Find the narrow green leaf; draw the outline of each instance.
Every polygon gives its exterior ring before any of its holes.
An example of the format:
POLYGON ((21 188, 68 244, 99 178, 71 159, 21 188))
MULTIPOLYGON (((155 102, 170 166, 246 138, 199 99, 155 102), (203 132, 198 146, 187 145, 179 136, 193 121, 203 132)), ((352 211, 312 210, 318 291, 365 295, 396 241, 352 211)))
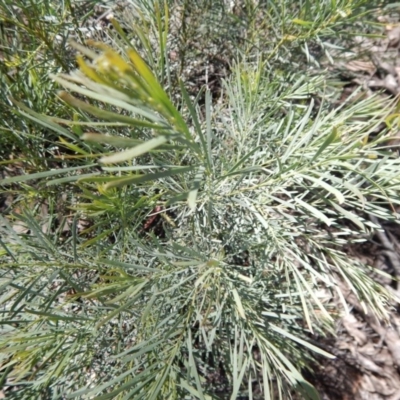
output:
POLYGON ((98 165, 96 164, 88 164, 90 165, 79 166, 77 167, 63 168, 41 172, 31 174, 23 175, 7 178, 0 180, 0 185, 4 185, 6 184, 26 182, 32 180, 40 179, 45 178, 56 175, 64 174, 70 172, 90 168, 98 165))
POLYGON ((83 249, 92 245, 96 244, 96 243, 100 244, 101 240, 107 237, 111 234, 113 233, 115 228, 112 228, 105 231, 103 231, 91 239, 88 240, 84 242, 80 245, 80 248, 83 249))
POLYGON ((236 289, 232 289, 231 291, 235 302, 236 304, 236 308, 240 316, 245 320, 246 320, 246 316, 245 313, 240 297, 236 289))
POLYGON ((136 127, 143 128, 149 128, 159 130, 164 130, 168 127, 165 126, 149 122, 143 120, 139 120, 131 117, 116 113, 99 108, 78 99, 66 92, 62 91, 57 95, 64 101, 77 109, 85 111, 94 116, 102 119, 106 119, 112 121, 125 123, 136 127))
POLYGON ((187 340, 186 342, 189 354, 189 363, 191 375, 195 378, 196 385, 200 400, 205 400, 204 395, 201 384, 199 375, 198 374, 197 367, 194 359, 193 354, 192 344, 193 342, 191 334, 191 329, 187 329, 188 335, 187 340))
POLYGON ((285 152, 281 157, 282 163, 286 163, 289 157, 293 155, 294 151, 298 149, 302 139, 301 139, 304 134, 304 129, 306 125, 310 122, 310 116, 313 109, 314 102, 312 99, 310 104, 306 113, 301 119, 290 133, 287 139, 290 141, 288 146, 285 152))
POLYGON ((111 145, 117 147, 131 147, 136 146, 143 143, 143 140, 136 139, 119 136, 114 136, 103 134, 96 133, 92 132, 87 132, 82 135, 81 139, 85 141, 111 145))
POLYGON ((109 321, 120 314, 122 312, 129 309, 132 306, 137 302, 137 298, 133 298, 128 301, 124 302, 121 306, 109 313, 104 317, 96 324, 95 328, 98 329, 104 325, 109 321))
POLYGON ((92 155, 88 152, 82 149, 82 148, 75 144, 67 141, 61 137, 59 137, 60 143, 62 146, 67 148, 77 153, 88 157, 92 155))
MULTIPOLYGON (((254 154, 258 151, 260 150, 261 146, 257 146, 240 159, 227 173, 225 176, 228 176, 235 172, 240 165, 241 165, 254 154)), ((248 172, 248 170, 244 171, 247 172, 248 172)))
POLYGON ((194 124, 197 135, 198 134, 203 147, 204 152, 206 153, 206 147, 207 149, 206 143, 201 127, 196 110, 195 109, 194 105, 191 101, 188 93, 182 81, 180 80, 179 82, 183 97, 183 99, 185 103, 188 108, 189 112, 194 124))
POLYGON ((144 281, 134 286, 129 287, 128 289, 111 300, 105 302, 105 304, 114 304, 119 302, 122 300, 128 300, 128 299, 133 297, 139 292, 143 289, 143 288, 148 282, 149 281, 145 280, 144 281))
POLYGON ((108 156, 103 157, 98 161, 104 164, 108 164, 119 163, 130 160, 141 155, 149 152, 163 144, 167 142, 167 137, 163 136, 158 136, 158 137, 151 139, 146 142, 139 145, 131 149, 108 156))
POLYGON ((152 164, 154 165, 136 165, 124 167, 120 166, 114 167, 103 167, 101 168, 105 171, 114 172, 128 172, 145 170, 150 169, 156 169, 161 168, 172 167, 174 166, 164 166, 156 165, 152 164))
POLYGON ((58 321, 58 320, 63 321, 68 321, 72 322, 77 321, 85 321, 89 322, 93 319, 76 316, 71 317, 67 316, 59 315, 45 312, 37 311, 27 308, 23 309, 28 313, 45 317, 51 320, 58 321))
POLYGON ((299 198, 296 198, 295 201, 302 207, 308 210, 313 216, 327 224, 329 226, 334 222, 327 217, 327 216, 317 209, 309 204, 305 202, 299 198))
POLYGON ((72 176, 65 177, 56 179, 46 182, 46 186, 50 187, 49 186, 61 184, 73 182, 80 180, 89 178, 100 174, 100 172, 93 172, 95 173, 84 174, 72 176))
POLYGON ((202 165, 197 172, 194 179, 192 183, 192 188, 189 193, 187 201, 189 207, 192 212, 196 209, 196 204, 197 194, 200 187, 201 181, 202 181, 205 169, 202 165))
POLYGON ((286 337, 296 342, 321 355, 330 359, 332 359, 336 358, 335 356, 317 347, 302 339, 275 325, 271 323, 267 324, 271 329, 285 337, 286 337))
POLYGON ((233 371, 232 370, 233 380, 233 388, 230 400, 236 400, 238 395, 241 387, 244 375, 248 368, 249 363, 248 359, 245 359, 244 354, 244 333, 245 332, 241 331, 240 336, 240 343, 238 344, 237 336, 238 336, 237 328, 235 326, 235 334, 234 353, 232 357, 233 371))
POLYGON ((133 386, 140 386, 144 383, 145 384, 155 379, 156 372, 158 372, 155 365, 148 366, 143 373, 137 374, 137 366, 126 371, 100 385, 97 385, 93 388, 80 389, 70 394, 65 395, 67 399, 72 399, 81 398, 85 395, 91 395, 83 397, 86 398, 94 397, 98 400, 115 399, 117 394, 133 386), (117 386, 117 389, 102 395, 98 394, 111 387, 115 387, 116 384, 124 380, 128 379, 128 382, 124 384, 117 386), (146 375, 150 375, 149 378, 145 379, 146 375), (132 380, 128 378, 135 376, 132 380))
POLYGON ((67 352, 64 351, 61 359, 54 371, 54 375, 59 378, 65 371, 67 367, 67 364, 70 363, 74 356, 73 354, 76 353, 77 350, 74 345, 71 345, 67 352))
POLYGON ((301 273, 297 270, 296 266, 295 265, 293 269, 292 267, 293 273, 293 277, 295 281, 295 287, 297 287, 298 293, 299 294, 303 310, 305 320, 309 329, 312 334, 313 330, 310 315, 309 308, 308 310, 306 299, 304 295, 304 291, 302 286, 300 283, 299 279, 302 280, 302 281, 304 285, 304 278, 301 273))
MULTIPOLYGON (((180 382, 180 386, 184 389, 189 392, 189 394, 195 398, 204 398, 203 394, 199 393, 199 391, 194 388, 185 380, 181 379, 180 382)), ((211 398, 207 396, 207 398, 211 399, 211 398)))
POLYGON ((180 202, 187 202, 188 197, 190 192, 183 192, 171 197, 167 200, 166 205, 167 206, 180 202))
POLYGON ((206 129, 207 147, 206 156, 208 160, 208 164, 212 170, 213 166, 212 155, 212 140, 213 134, 212 136, 211 121, 211 95, 210 90, 207 89, 205 95, 205 102, 206 124, 206 129))
POLYGON ((298 378, 297 380, 298 384, 296 386, 300 393, 303 393, 305 400, 321 400, 321 397, 316 388, 307 381, 303 379, 299 380, 298 378))
POLYGON ((307 175, 299 174, 299 176, 301 176, 306 179, 312 181, 314 184, 323 188, 335 196, 339 204, 345 203, 345 199, 343 194, 338 190, 332 186, 322 180, 323 179, 315 178, 311 175, 307 175))
POLYGON ((203 154, 205 155, 205 159, 207 163, 207 166, 208 170, 211 170, 211 166, 209 162, 209 158, 207 156, 207 143, 200 124, 197 113, 184 86, 182 81, 180 81, 180 85, 183 97, 183 99, 185 102, 187 106, 194 123, 195 130, 200 139, 201 146, 203 150, 203 154))
POLYGON ((109 189, 115 187, 121 187, 132 184, 137 184, 141 183, 154 181, 160 178, 163 178, 185 173, 193 170, 193 167, 187 166, 189 167, 184 167, 172 168, 166 171, 159 172, 142 175, 138 175, 130 176, 122 178, 115 178, 111 180, 105 185, 105 189, 109 189))
POLYGON ((361 221, 358 216, 346 210, 337 204, 332 201, 329 201, 329 204, 332 206, 341 214, 346 218, 353 222, 356 225, 364 232, 365 232, 365 227, 363 223, 361 221))
POLYGON ((124 262, 120 262, 115 260, 101 259, 98 260, 99 263, 117 267, 121 268, 124 270, 133 270, 147 272, 161 272, 157 269, 142 266, 140 265, 132 264, 124 262))
POLYGON ((357 187, 351 183, 347 181, 344 181, 343 183, 344 187, 345 187, 356 195, 359 199, 362 205, 362 209, 364 209, 364 208, 366 201, 365 197, 357 187))
POLYGON ((85 46, 82 45, 72 40, 69 41, 70 46, 77 50, 81 53, 87 56, 88 58, 93 60, 97 58, 98 56, 98 54, 85 46))
POLYGON ((63 136, 67 137, 71 140, 75 140, 78 138, 72 134, 67 130, 59 126, 58 124, 54 123, 52 118, 41 114, 37 113, 23 104, 11 98, 10 97, 10 101, 15 105, 19 107, 19 108, 24 111, 20 111, 21 114, 35 122, 56 132, 63 136))
POLYGON ((307 27, 309 27, 313 25, 313 22, 310 21, 306 21, 296 18, 292 20, 293 23, 299 25, 307 27))
POLYGON ((310 163, 314 162, 325 149, 331 144, 338 140, 339 138, 338 132, 336 127, 333 127, 332 130, 331 134, 328 136, 319 148, 311 160, 310 163))
POLYGON ((137 106, 132 104, 136 104, 138 103, 137 99, 133 99, 123 92, 103 85, 98 84, 86 78, 80 77, 79 78, 66 75, 62 75, 58 76, 50 75, 50 77, 64 87, 76 93, 79 93, 91 99, 95 100, 115 106, 127 111, 135 115, 139 115, 153 122, 161 125, 165 124, 164 120, 157 114, 145 105, 141 103, 137 106), (85 85, 90 89, 69 82, 69 80, 75 81, 85 85))
POLYGON ((169 374, 172 366, 173 361, 174 361, 179 349, 180 349, 180 343, 176 343, 174 350, 171 353, 169 357, 168 364, 162 368, 165 370, 163 372, 157 381, 155 381, 154 389, 153 389, 150 397, 149 400, 155 400, 159 398, 159 394, 163 385, 169 374))

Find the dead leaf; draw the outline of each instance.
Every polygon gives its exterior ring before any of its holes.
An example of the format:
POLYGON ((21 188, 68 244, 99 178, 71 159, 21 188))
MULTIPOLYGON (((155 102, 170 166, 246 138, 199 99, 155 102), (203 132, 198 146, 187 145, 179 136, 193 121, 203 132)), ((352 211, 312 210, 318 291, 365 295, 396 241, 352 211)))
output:
POLYGON ((400 41, 400 27, 398 26, 394 27, 388 26, 386 28, 387 35, 389 42, 388 47, 396 47, 399 45, 400 41))
POLYGON ((375 390, 375 391, 384 396, 388 396, 392 395, 395 391, 395 389, 389 387, 387 380, 382 377, 371 375, 370 378, 374 386, 375 390))
POLYGON ((29 228, 27 226, 23 221, 17 220, 13 225, 12 227, 14 231, 18 234, 26 234, 29 232, 29 228))
POLYGON ((361 383, 362 389, 371 393, 375 392, 375 387, 369 375, 364 375, 361 383))
POLYGON ((353 60, 349 62, 344 66, 348 69, 353 72, 365 72, 371 75, 372 75, 376 72, 376 68, 372 61, 353 60))
POLYGON ((367 335, 357 328, 361 325, 360 324, 354 316, 354 315, 350 314, 342 318, 342 322, 345 328, 350 335, 356 340, 357 344, 361 346, 364 345, 367 341, 367 335))
POLYGON ((392 367, 394 365, 391 353, 389 351, 386 347, 383 347, 374 357, 375 361, 380 364, 384 365, 388 367, 392 367))
POLYGON ((373 79, 369 80, 368 85, 368 87, 373 88, 383 88, 387 90, 396 96, 399 92, 399 90, 397 82, 393 75, 389 74, 387 75, 386 75, 384 79, 373 79))
POLYGON ((362 367, 368 371, 369 371, 373 372, 377 374, 383 375, 384 373, 383 369, 380 367, 370 359, 360 354, 357 354, 356 358, 359 363, 362 367))

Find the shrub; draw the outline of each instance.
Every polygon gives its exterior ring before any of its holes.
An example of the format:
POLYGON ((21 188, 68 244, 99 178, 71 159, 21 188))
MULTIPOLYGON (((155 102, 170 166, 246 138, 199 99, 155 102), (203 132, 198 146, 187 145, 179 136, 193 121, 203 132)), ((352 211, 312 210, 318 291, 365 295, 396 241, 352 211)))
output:
MULTIPOLYGON (((366 240, 376 226, 367 219, 368 214, 394 221, 399 200, 399 158, 385 146, 391 131, 380 127, 387 117, 395 118, 394 104, 376 97, 361 99, 357 92, 345 103, 334 109, 330 106, 337 92, 323 74, 281 73, 269 69, 271 58, 241 56, 232 64, 231 75, 224 80, 221 99, 212 98, 210 90, 204 87, 204 104, 188 94, 183 83, 169 96, 153 72, 161 76, 169 65, 156 63, 150 70, 117 22, 112 22, 120 40, 117 51, 102 43, 91 41, 85 46, 74 43, 78 56, 79 71, 53 77, 65 90, 58 95, 73 110, 73 120, 41 116, 18 101, 13 101, 23 113, 60 135, 58 145, 64 149, 56 168, 20 176, 9 177, 0 181, 3 186, 28 184, 36 190, 64 190, 69 199, 70 216, 58 215, 55 204, 50 203, 46 224, 29 208, 12 216, 25 227, 24 235, 16 235, 7 219, 2 217, 2 335, 0 341, 3 381, 15 386, 18 395, 51 398, 229 398, 287 395, 292 388, 309 398, 319 398, 314 389, 303 378, 300 371, 308 366, 314 352, 330 357, 313 342, 310 335, 328 331, 339 312, 331 299, 338 297, 345 303, 340 285, 344 282, 362 303, 384 318, 390 295, 372 278, 372 268, 350 259, 343 250, 344 243, 366 240)), ((169 11, 154 8, 160 60, 167 42, 165 22, 169 11)), ((320 14, 333 24, 338 11, 330 10, 331 15, 320 14)))

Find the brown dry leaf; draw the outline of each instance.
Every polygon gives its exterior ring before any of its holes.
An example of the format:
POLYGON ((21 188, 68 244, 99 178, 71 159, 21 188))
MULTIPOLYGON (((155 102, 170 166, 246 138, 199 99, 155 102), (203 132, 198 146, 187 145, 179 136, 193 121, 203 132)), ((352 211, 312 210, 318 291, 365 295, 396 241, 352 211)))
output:
POLYGON ((357 320, 354 315, 350 314, 342 318, 342 321, 343 325, 349 334, 356 340, 357 344, 362 346, 363 345, 367 342, 367 336, 365 333, 358 329, 363 324, 360 324, 357 320))
POLYGON ((60 226, 62 226, 62 231, 63 233, 72 231, 71 230, 71 228, 73 221, 73 219, 72 218, 62 217, 59 220, 60 226))
POLYGON ((391 139, 388 142, 388 146, 389 146, 394 149, 396 149, 400 147, 400 132, 398 132, 389 138, 391 139))
POLYGON ((389 42, 388 47, 396 47, 399 45, 400 41, 400 26, 392 27, 394 26, 389 25, 387 26, 386 27, 386 31, 389 42))
POLYGON ((365 374, 363 377, 361 384, 362 389, 368 392, 373 393, 376 391, 375 388, 374 384, 372 381, 370 376, 365 374))
POLYGON ((375 361, 380 364, 388 367, 392 367, 393 365, 393 361, 392 356, 388 349, 384 347, 375 355, 375 361))
POLYGON ((373 372, 377 374, 382 375, 384 374, 384 370, 375 363, 370 359, 360 354, 358 354, 357 353, 356 358, 359 363, 365 370, 373 372))
POLYGON ((387 74, 384 80, 385 87, 390 91, 395 94, 399 93, 398 84, 395 77, 391 74, 387 74))
MULTIPOLYGON (((13 196, 8 194, 9 195, 0 195, 0 213, 4 213, 4 212, 8 211, 12 204, 14 199, 13 196)), ((1 178, 1 174, 0 176, 1 178)))
POLYGON ((393 62, 387 62, 383 60, 376 56, 373 56, 374 62, 377 66, 388 74, 397 75, 393 62))
POLYGON ((381 378, 383 377, 379 377, 372 375, 371 374, 370 378, 374 386, 376 392, 377 392, 384 396, 388 396, 392 395, 395 391, 394 387, 390 387, 386 379, 381 378))
MULTIPOLYGON (((79 219, 77 225, 77 229, 79 234, 80 233, 86 229, 91 225, 90 222, 90 221, 83 219, 79 219)), ((72 224, 72 220, 71 218, 71 222, 72 224)))
MULTIPOLYGON (((362 355, 367 356, 374 356, 377 354, 377 350, 374 345, 371 341, 368 341, 364 346, 359 348, 358 350, 362 355)), ((377 357, 374 357, 375 361, 377 361, 376 358, 377 357)))
POLYGON ((371 75, 371 76, 376 72, 376 68, 373 62, 371 61, 353 60, 349 62, 344 66, 348 69, 353 72, 365 72, 371 75))
POLYGON ((12 227, 14 231, 18 234, 25 234, 29 232, 29 228, 27 226, 23 221, 17 220, 13 225, 12 227))
POLYGON ((398 334, 397 331, 392 328, 393 327, 388 327, 384 336, 384 339, 387 346, 389 350, 392 355, 394 363, 399 367, 400 365, 400 339, 398 334))
POLYGON ((396 66, 397 67, 394 67, 395 72, 397 76, 397 80, 400 81, 400 67, 396 66))
POLYGON ((44 234, 47 234, 50 230, 50 220, 48 217, 48 204, 44 203, 42 203, 41 206, 41 211, 40 213, 41 221, 46 221, 41 224, 41 229, 44 234))
POLYGON ((387 90, 393 94, 393 95, 397 95, 399 92, 398 84, 394 76, 390 74, 387 74, 384 79, 372 79, 368 81, 368 87, 373 88, 383 88, 387 90))

